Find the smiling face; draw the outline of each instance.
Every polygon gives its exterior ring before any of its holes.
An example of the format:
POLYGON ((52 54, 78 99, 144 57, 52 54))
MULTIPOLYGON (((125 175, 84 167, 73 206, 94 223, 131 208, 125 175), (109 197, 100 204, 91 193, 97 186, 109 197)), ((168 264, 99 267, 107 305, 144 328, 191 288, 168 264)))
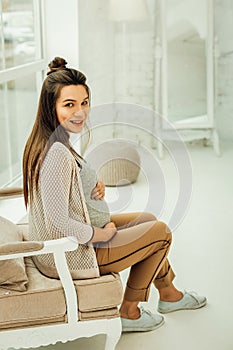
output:
POLYGON ((86 88, 82 85, 69 85, 63 87, 60 92, 60 95, 56 102, 56 111, 58 120, 61 125, 68 131, 74 133, 80 133, 84 127, 87 117, 89 113, 89 99, 88 94, 86 88))

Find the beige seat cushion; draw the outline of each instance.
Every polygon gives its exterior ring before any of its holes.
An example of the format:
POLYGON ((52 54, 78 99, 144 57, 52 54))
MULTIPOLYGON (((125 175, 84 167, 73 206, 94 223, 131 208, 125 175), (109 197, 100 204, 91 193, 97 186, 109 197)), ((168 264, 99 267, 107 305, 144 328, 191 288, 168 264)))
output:
MULTIPOLYGON (((28 280, 25 269, 24 260, 23 258, 19 258, 15 259, 0 261, 0 286, 6 288, 10 290, 21 291, 25 291, 28 280)), ((0 245, 10 244, 23 241, 23 236, 21 232, 20 233, 17 226, 8 220, 0 216, 0 245)))
POLYGON ((119 316, 118 308, 117 310, 116 306, 122 302, 123 292, 121 280, 119 274, 111 274, 105 275, 98 278, 91 279, 85 280, 74 280, 76 290, 79 300, 79 318, 82 320, 94 318, 119 316))
MULTIPOLYGON (((53 322, 66 322, 66 306, 63 289, 59 280, 48 278, 40 273, 30 258, 26 258, 26 271, 29 279, 27 291, 20 292, 16 291, 10 291, 4 288, 0 288, 0 329, 30 325, 45 324, 53 322)), ((89 280, 82 280, 74 281, 79 298, 79 315, 80 319, 87 319, 119 316, 118 310, 116 306, 121 303, 122 295, 122 288, 120 279, 117 274, 112 274, 89 280)))
POLYGON ((3 288, 0 288, 0 328, 4 328, 36 324, 41 321, 44 323, 48 323, 58 319, 64 320, 64 317, 66 312, 66 308, 63 291, 61 287, 61 282, 58 280, 52 280, 42 275, 37 269, 30 258, 26 258, 26 269, 29 282, 28 281, 27 291, 20 292, 7 290, 3 288))

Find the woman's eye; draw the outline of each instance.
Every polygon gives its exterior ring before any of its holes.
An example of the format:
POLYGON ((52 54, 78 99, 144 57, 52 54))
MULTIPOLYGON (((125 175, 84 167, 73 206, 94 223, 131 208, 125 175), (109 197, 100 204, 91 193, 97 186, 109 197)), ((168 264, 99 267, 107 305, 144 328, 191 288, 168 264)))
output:
POLYGON ((69 107, 73 107, 73 103, 68 103, 64 106, 69 107))
POLYGON ((89 102, 88 101, 84 101, 83 100, 82 105, 88 105, 89 102))

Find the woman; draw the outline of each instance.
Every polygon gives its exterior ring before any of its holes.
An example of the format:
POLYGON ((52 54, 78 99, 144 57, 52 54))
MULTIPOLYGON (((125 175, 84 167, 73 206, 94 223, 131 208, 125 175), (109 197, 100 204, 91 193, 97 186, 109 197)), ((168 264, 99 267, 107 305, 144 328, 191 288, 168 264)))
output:
MULTIPOLYGON (((70 133, 80 133, 83 129, 88 117, 90 101, 90 92, 86 82, 86 77, 79 71, 66 67, 66 60, 56 57, 49 65, 50 70, 43 84, 35 123, 25 148, 23 162, 25 204, 30 207, 30 231, 32 239, 43 239, 42 232, 46 232, 51 239, 66 235, 70 236, 75 235, 81 245, 90 242, 94 244, 100 273, 119 272, 131 266, 123 301, 120 310, 123 331, 146 331, 155 329, 162 325, 164 321, 163 316, 148 311, 138 307, 139 302, 148 301, 151 283, 157 288, 160 296, 158 308, 160 314, 183 309, 196 309, 206 305, 206 298, 186 292, 182 293, 173 285, 174 273, 167 259, 168 252, 171 242, 171 233, 166 225, 156 219, 154 215, 147 213, 135 213, 114 215, 110 217, 107 205, 104 199, 105 187, 101 180, 97 180, 96 175, 83 158, 74 151, 69 140, 70 133), (81 190, 75 174, 75 167, 78 167, 91 224, 80 221, 77 216, 76 195, 81 190)), ((53 272, 46 270, 46 261, 41 260, 36 262, 41 271, 49 276, 53 276, 53 272)))

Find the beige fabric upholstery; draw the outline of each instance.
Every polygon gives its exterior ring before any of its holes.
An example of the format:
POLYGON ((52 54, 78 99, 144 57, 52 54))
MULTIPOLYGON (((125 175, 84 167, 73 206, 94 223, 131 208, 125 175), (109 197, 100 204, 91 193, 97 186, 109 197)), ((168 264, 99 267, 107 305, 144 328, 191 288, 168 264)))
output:
POLYGON ((29 232, 29 228, 28 224, 17 224, 17 228, 18 232, 22 235, 24 241, 29 241, 30 239, 29 240, 29 235, 28 230, 29 232))
MULTIPOLYGON (((10 291, 4 288, 0 288, 0 329, 20 327, 28 325, 46 324, 53 322, 66 322, 66 307, 64 294, 60 280, 52 279, 41 274, 35 266, 31 258, 26 258, 26 270, 29 280, 27 290, 22 292, 10 291)), ((102 318, 119 317, 119 313, 117 307, 120 303, 122 299, 122 287, 119 275, 115 274, 110 274, 99 278, 74 281, 79 300, 79 316, 81 320, 102 318)))
MULTIPOLYGON (((26 274, 24 262, 23 258, 19 258, 15 259, 0 261, 0 286, 4 286, 4 288, 11 290, 22 291, 26 290, 26 286, 28 279, 26 274)), ((22 242, 23 238, 22 233, 20 233, 16 225, 4 218, 0 216, 0 245, 4 244, 3 245, 3 250, 9 249, 4 245, 18 242, 22 242)))
POLYGON ((8 243, 0 245, 0 255, 14 254, 17 253, 29 252, 34 251, 41 250, 44 246, 43 242, 34 242, 30 241, 28 242, 18 242, 8 243))
POLYGON ((100 310, 88 312, 80 312, 79 310, 79 318, 81 321, 93 319, 110 318, 119 317, 119 312, 117 307, 114 308, 101 310, 100 310))
POLYGON ((0 288, 0 328, 12 327, 23 325, 28 325, 37 324, 37 321, 43 321, 43 323, 51 322, 58 318, 64 318, 66 312, 66 308, 63 291, 59 280, 51 280, 42 275, 33 264, 31 259, 26 259, 27 273, 29 280, 27 288, 27 291, 22 292, 10 291, 0 288))
POLYGON ((74 281, 76 289, 79 299, 79 310, 82 312, 89 312, 102 309, 108 309, 116 306, 121 303, 122 299, 122 287, 120 278, 118 274, 112 274, 108 275, 105 275, 100 278, 91 279, 87 280, 76 280, 74 281))

